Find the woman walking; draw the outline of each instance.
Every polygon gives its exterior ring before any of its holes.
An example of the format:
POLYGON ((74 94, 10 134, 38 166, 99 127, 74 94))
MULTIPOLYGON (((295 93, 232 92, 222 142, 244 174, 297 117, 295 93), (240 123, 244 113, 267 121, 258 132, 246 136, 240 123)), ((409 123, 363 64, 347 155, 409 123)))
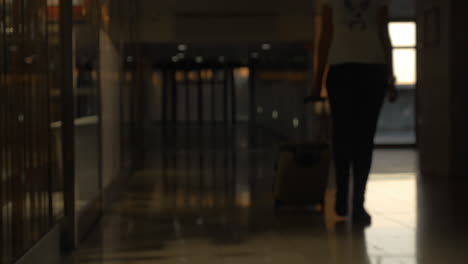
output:
POLYGON ((392 48, 388 30, 389 17, 388 12, 388 0, 321 0, 322 20, 322 27, 319 45, 318 60, 316 76, 315 95, 319 95, 322 84, 326 82, 332 117, 333 131, 333 147, 337 189, 335 209, 338 216, 346 216, 350 214, 349 205, 351 201, 353 207, 351 218, 354 222, 367 225, 371 224, 371 218, 364 207, 366 186, 371 167, 374 145, 374 138, 379 114, 386 94, 391 102, 395 101, 397 97, 393 72, 392 48), (352 177, 353 188, 351 198, 349 192, 350 181, 352 177), (325 77, 328 68, 328 75, 325 77))

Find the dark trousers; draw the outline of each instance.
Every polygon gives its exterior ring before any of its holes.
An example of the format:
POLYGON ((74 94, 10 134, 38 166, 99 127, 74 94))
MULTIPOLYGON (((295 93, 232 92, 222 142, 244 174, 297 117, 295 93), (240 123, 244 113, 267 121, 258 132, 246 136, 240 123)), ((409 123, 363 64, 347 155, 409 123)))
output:
POLYGON ((347 214, 351 170, 353 178, 353 204, 354 210, 363 210, 366 186, 371 167, 377 122, 386 92, 388 79, 386 65, 374 64, 344 64, 331 66, 328 76, 327 86, 332 116, 333 132, 333 151, 336 174, 337 193, 336 198, 336 209, 339 214, 347 214))

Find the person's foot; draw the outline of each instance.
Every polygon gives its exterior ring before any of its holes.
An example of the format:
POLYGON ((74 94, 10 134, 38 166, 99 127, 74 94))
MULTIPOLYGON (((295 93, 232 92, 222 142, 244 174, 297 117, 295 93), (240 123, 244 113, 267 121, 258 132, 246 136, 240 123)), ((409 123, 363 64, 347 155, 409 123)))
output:
POLYGON ((360 225, 368 226, 371 225, 372 220, 370 215, 369 215, 365 209, 358 209, 360 210, 356 210, 353 214, 353 218, 352 216, 353 223, 360 225))

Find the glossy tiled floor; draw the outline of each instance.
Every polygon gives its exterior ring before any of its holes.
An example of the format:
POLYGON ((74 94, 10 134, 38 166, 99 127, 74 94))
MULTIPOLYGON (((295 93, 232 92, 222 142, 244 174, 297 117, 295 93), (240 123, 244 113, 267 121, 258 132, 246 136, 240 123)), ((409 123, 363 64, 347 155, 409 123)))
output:
POLYGON ((373 216, 373 225, 366 229, 352 227, 336 218, 331 209, 333 189, 327 191, 326 208, 324 214, 302 209, 277 210, 273 208, 271 188, 274 176, 273 166, 276 155, 274 138, 261 133, 256 146, 250 146, 243 130, 204 129, 195 131, 186 128, 167 131, 162 138, 159 130, 148 132, 145 168, 137 172, 129 183, 128 190, 114 206, 108 208, 102 221, 80 248, 64 262, 72 264, 85 263, 139 264, 148 263, 236 263, 248 264, 267 263, 290 264, 330 263, 397 264, 468 263, 464 255, 466 240, 452 228, 440 229, 447 226, 447 221, 432 221, 430 206, 420 203, 429 200, 420 197, 417 181, 416 152, 412 150, 376 150, 374 166, 368 188, 367 208, 373 216))

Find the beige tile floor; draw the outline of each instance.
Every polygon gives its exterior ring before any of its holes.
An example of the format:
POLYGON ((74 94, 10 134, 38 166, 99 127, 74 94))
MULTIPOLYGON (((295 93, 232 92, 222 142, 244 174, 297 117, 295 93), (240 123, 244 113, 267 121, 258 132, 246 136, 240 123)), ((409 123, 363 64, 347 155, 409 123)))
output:
POLYGON ((136 173, 129 185, 129 189, 113 207, 108 209, 102 221, 80 248, 63 262, 71 264, 85 263, 94 264, 192 263, 253 264, 266 263, 289 264, 354 264, 398 264, 467 263, 462 236, 447 232, 436 232, 438 227, 431 227, 431 222, 418 214, 420 205, 418 205, 417 154, 414 150, 377 150, 372 174, 369 182, 366 206, 373 217, 373 225, 366 229, 355 227, 335 217, 332 210, 333 190, 327 190, 325 214, 304 210, 274 210, 272 201, 271 186, 273 179, 272 163, 275 155, 271 149, 209 149, 188 151, 170 150, 157 158, 152 157, 152 166, 136 173))

